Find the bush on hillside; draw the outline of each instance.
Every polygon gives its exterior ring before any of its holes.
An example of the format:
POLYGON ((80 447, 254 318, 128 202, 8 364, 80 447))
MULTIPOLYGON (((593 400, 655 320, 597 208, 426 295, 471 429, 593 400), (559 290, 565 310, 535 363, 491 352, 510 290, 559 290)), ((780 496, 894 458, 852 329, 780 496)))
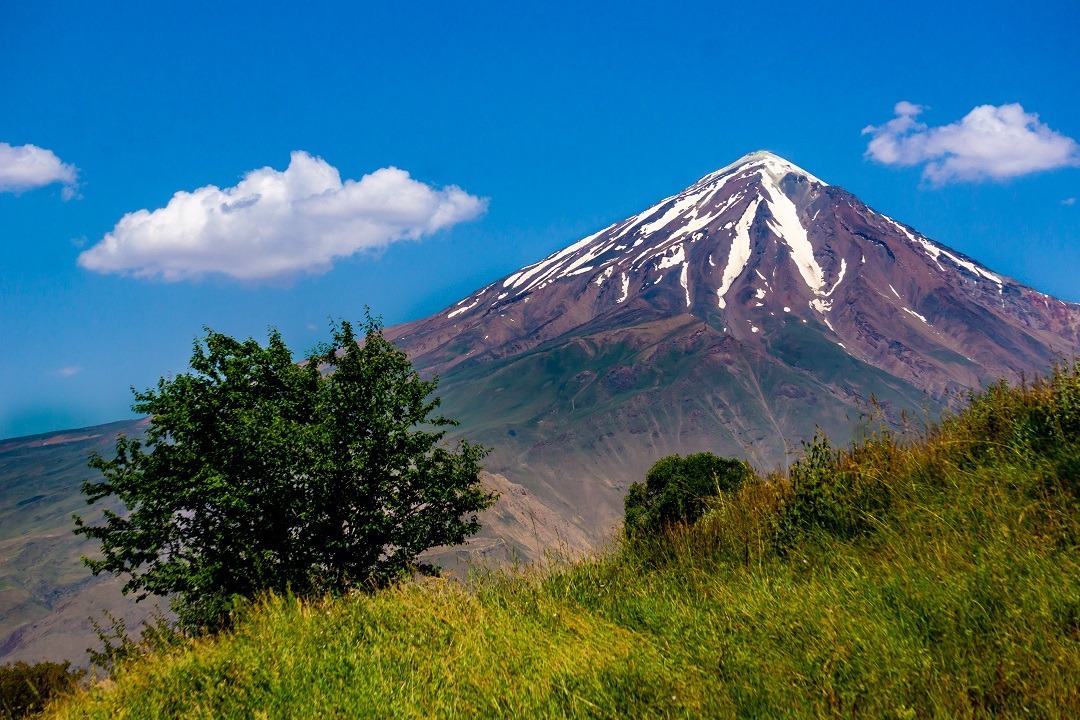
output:
POLYGON ((846 452, 835 449, 825 437, 819 435, 804 447, 804 456, 792 465, 789 471, 778 519, 778 540, 781 546, 793 541, 798 534, 805 531, 822 531, 842 539, 849 539, 869 532, 888 510, 891 502, 890 485, 877 469, 883 466, 878 456, 896 449, 888 431, 881 432, 846 452))
POLYGON ((647 473, 644 484, 633 482, 625 499, 625 526, 627 535, 632 537, 655 532, 675 523, 692 523, 702 516, 707 507, 707 500, 724 492, 731 492, 753 477, 753 472, 745 462, 727 458, 721 458, 707 451, 682 457, 674 454, 657 461, 647 473))
POLYGON ((0 720, 13 720, 30 717, 42 711, 49 700, 73 692, 85 674, 84 670, 72 670, 68 661, 62 663, 44 662, 33 664, 17 662, 0 666, 0 720))
POLYGON ((133 637, 128 634, 125 620, 108 610, 103 610, 103 617, 108 626, 91 617, 90 622, 102 646, 101 650, 90 647, 87 651, 91 666, 108 671, 117 664, 138 656, 164 651, 182 645, 186 638, 169 620, 159 606, 156 605, 144 622, 138 637, 133 637))
POLYGON ((969 412, 952 422, 953 427, 963 430, 969 441, 967 447, 967 461, 973 465, 991 461, 1027 464, 1044 474, 1042 489, 1053 492, 1060 491, 1080 502, 1080 361, 1071 366, 1063 364, 1057 367, 1049 377, 1023 383, 1020 388, 1012 388, 1003 382, 990 387, 983 393, 972 398, 969 412))

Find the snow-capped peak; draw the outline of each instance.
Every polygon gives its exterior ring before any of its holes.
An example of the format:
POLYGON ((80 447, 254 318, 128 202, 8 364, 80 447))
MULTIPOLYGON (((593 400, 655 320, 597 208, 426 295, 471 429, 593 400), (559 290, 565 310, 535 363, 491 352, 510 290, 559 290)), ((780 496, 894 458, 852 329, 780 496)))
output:
POLYGON ((612 224, 483 289, 445 310, 445 320, 463 327, 487 325, 495 318, 512 326, 510 336, 519 337, 543 313, 550 313, 548 332, 581 318, 648 308, 718 318, 724 332, 743 339, 768 336, 784 323, 810 324, 826 329, 830 339, 846 349, 842 340, 853 340, 850 311, 880 297, 891 305, 877 310, 879 316, 918 322, 917 333, 938 333, 942 311, 934 293, 955 289, 982 301, 985 294, 999 311, 1010 312, 1009 280, 871 210, 846 193, 830 191, 821 180, 772 152, 755 151, 628 218, 612 224), (992 297, 979 283, 992 280, 992 297))
MULTIPOLYGON (((666 271, 679 266, 680 281, 688 277, 688 265, 694 244, 702 237, 712 237, 711 244, 737 244, 730 252, 722 280, 718 276, 716 289, 722 309, 727 289, 749 259, 750 241, 747 233, 755 215, 753 211, 761 201, 771 212, 770 227, 789 249, 800 273, 814 296, 822 294, 825 279, 797 210, 781 188, 781 181, 792 173, 811 183, 825 186, 821 180, 769 151, 755 151, 705 177, 689 187, 620 222, 611 225, 503 279, 500 293, 510 297, 493 297, 490 302, 495 307, 559 281, 587 274, 599 289, 616 273, 644 273, 650 277, 642 282, 657 284, 666 271)), ((686 306, 691 305, 691 287, 683 281, 686 306)), ((449 310, 455 318, 469 303, 449 310)))
POLYGON ((697 184, 708 183, 725 176, 733 176, 763 169, 771 175, 774 181, 778 181, 787 174, 792 173, 803 176, 810 181, 825 186, 829 185, 795 164, 767 150, 759 150, 747 154, 730 164, 702 178, 697 184))

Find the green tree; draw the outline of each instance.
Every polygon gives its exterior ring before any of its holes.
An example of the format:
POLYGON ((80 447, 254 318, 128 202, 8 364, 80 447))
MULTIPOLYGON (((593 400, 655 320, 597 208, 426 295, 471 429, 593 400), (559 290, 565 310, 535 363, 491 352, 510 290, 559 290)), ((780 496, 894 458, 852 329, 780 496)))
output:
POLYGON ((625 510, 624 523, 627 534, 632 537, 645 533, 654 532, 676 522, 695 522, 705 511, 707 498, 732 491, 754 476, 753 472, 745 462, 716 456, 709 451, 685 456, 673 455, 660 459, 647 472, 644 484, 634 482, 630 487, 624 502, 625 510))
POLYGON ((456 423, 435 413, 441 401, 431 396, 438 380, 421 381, 405 354, 382 336, 382 325, 368 314, 359 344, 348 321, 333 326, 333 343, 316 349, 304 364, 296 364, 277 330, 272 330, 266 347, 251 339, 244 342, 210 331, 195 343, 189 373, 159 380, 156 388, 135 394, 134 411, 151 416, 144 439, 119 437, 114 460, 93 455, 89 465, 102 473, 103 479, 82 485, 89 504, 113 496, 125 503, 127 513, 105 512, 103 524, 89 525, 76 515, 76 533, 101 541, 101 559, 83 559, 95 574, 107 571, 128 577, 123 592, 170 596, 182 626, 191 629, 223 627, 237 600, 265 591, 290 591, 302 595, 382 586, 409 572, 435 570, 417 562, 417 555, 430 547, 461 542, 480 528, 476 514, 495 500, 478 479, 484 448, 464 441, 450 449, 440 428, 456 423))

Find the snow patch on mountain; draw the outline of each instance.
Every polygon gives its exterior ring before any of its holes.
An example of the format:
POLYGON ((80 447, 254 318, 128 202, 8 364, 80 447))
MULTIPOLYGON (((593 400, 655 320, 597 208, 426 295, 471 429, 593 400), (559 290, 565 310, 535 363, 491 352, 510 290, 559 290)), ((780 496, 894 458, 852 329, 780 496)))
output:
POLYGON ((683 244, 676 245, 676 252, 671 256, 663 256, 657 266, 657 270, 661 271, 680 264, 685 263, 685 254, 683 244))
POLYGON ((751 254, 751 243, 749 235, 749 229, 753 221, 761 198, 755 198, 736 224, 729 253, 728 263, 725 267, 720 286, 717 290, 719 308, 723 310, 726 306, 725 295, 746 266, 751 254))
POLYGON ((636 232, 641 235, 650 235, 665 227, 692 208, 696 207, 702 196, 707 193, 709 189, 704 189, 694 193, 688 193, 675 201, 673 205, 657 220, 641 225, 636 232))
POLYGON ((607 279, 610 278, 614 270, 614 266, 612 265, 607 267, 604 271, 597 276, 593 283, 598 286, 602 286, 607 279))
POLYGON ((825 293, 826 297, 832 296, 843 280, 846 273, 847 266, 846 259, 841 258, 841 263, 837 279, 831 288, 825 293))
POLYGON ((807 285, 816 294, 820 294, 824 286, 824 272, 815 260, 813 247, 808 238, 807 232, 798 218, 798 211, 794 204, 780 189, 774 182, 771 174, 763 170, 761 174, 762 186, 769 209, 773 217, 768 220, 769 229, 784 241, 790 250, 796 266, 807 285))
POLYGON ((622 278, 621 285, 621 295, 617 302, 619 305, 627 299, 629 291, 629 276, 624 272, 621 277, 622 278))
POLYGON ((1000 276, 972 262, 958 256, 931 240, 921 235, 917 236, 911 233, 906 227, 887 216, 882 216, 894 226, 914 244, 922 246, 928 255, 933 259, 940 269, 944 271, 940 261, 943 256, 953 263, 957 267, 967 270, 971 275, 989 280, 997 284, 1001 290, 1005 280, 1000 276))
POLYGON ((468 305, 454 310, 447 314, 447 318, 450 319, 467 311, 471 309, 476 306, 479 302, 480 298, 477 298, 474 302, 468 305))
POLYGON ((922 321, 925 324, 929 325, 927 319, 922 315, 906 307, 901 308, 906 312, 922 321))

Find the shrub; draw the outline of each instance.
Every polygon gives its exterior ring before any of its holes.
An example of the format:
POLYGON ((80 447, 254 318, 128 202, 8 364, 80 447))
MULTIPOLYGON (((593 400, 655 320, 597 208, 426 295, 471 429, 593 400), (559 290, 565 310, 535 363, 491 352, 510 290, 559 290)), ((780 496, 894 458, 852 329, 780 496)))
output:
POLYGON ((32 665, 24 662, 19 662, 0 666, 0 717, 4 720, 12 720, 29 717, 42 711, 50 699, 70 693, 77 687, 86 671, 80 670, 72 670, 68 661, 62 663, 50 662, 41 662, 32 665))
POLYGON ((663 458, 655 463, 646 475, 645 484, 632 483, 625 500, 625 525, 627 534, 633 536, 656 531, 674 523, 693 523, 707 510, 707 499, 721 493, 734 491, 755 474, 745 462, 716 456, 707 451, 682 457, 675 455, 663 458))
POLYGON ((107 672, 118 663, 127 661, 138 656, 162 651, 179 646, 185 641, 185 636, 176 629, 159 606, 156 605, 143 625, 139 636, 135 639, 127 633, 125 619, 117 616, 108 610, 103 611, 104 618, 109 623, 108 627, 91 617, 90 622, 102 646, 101 651, 90 647, 87 651, 91 665, 107 672))
POLYGON ((793 541, 797 534, 807 531, 822 531, 841 539, 849 539, 869 532, 888 510, 892 501, 890 485, 885 476, 892 471, 891 458, 898 449, 888 432, 882 432, 844 452, 836 449, 821 435, 805 445, 805 455, 791 466, 778 519, 777 539, 781 549, 793 541))

